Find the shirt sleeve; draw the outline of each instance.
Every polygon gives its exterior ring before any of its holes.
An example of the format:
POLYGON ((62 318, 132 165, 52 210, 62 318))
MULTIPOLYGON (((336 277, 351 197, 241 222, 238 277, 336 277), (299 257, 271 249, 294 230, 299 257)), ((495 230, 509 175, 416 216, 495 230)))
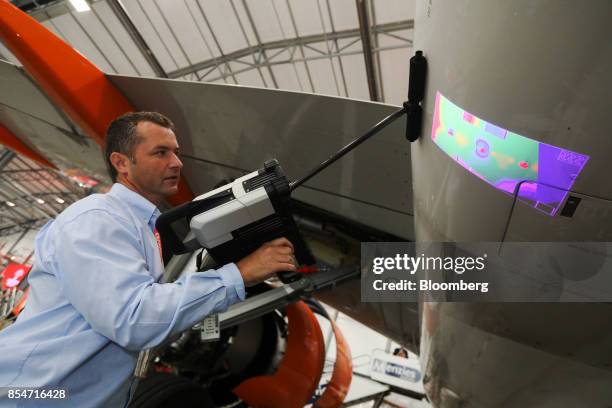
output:
POLYGON ((231 305, 245 299, 244 284, 240 273, 235 264, 228 264, 216 270, 186 274, 173 283, 157 284, 148 269, 138 231, 133 224, 119 219, 103 210, 90 210, 60 228, 56 233, 53 270, 60 281, 63 293, 69 301, 95 330, 128 350, 139 350, 156 346, 172 335, 187 329, 208 315, 224 311, 231 305))

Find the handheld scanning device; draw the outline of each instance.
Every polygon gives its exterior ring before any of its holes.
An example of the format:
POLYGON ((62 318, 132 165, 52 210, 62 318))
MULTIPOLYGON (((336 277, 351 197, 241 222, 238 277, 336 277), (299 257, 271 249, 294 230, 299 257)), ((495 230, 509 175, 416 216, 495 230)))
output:
POLYGON ((301 265, 314 265, 315 260, 297 227, 292 215, 290 195, 292 191, 371 137, 404 114, 407 114, 406 138, 413 143, 420 136, 422 124, 422 109, 421 105, 424 95, 427 62, 421 51, 417 51, 410 61, 408 101, 404 103, 402 108, 383 119, 361 136, 344 147, 314 168, 300 179, 290 182, 276 159, 266 161, 261 169, 245 175, 229 183, 197 197, 193 201, 183 204, 163 213, 158 219, 156 225, 157 229, 174 254, 181 254, 205 248, 213 260, 219 265, 238 261, 252 252, 267 241, 284 236, 293 243, 296 260, 301 265), (194 237, 185 243, 180 239, 172 227, 172 223, 182 219, 186 220, 194 237))

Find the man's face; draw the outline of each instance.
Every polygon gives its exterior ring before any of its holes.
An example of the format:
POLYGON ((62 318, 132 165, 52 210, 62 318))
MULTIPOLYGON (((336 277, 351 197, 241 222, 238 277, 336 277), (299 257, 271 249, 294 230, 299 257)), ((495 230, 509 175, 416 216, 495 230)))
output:
POLYGON ((134 149, 133 155, 127 166, 127 181, 142 195, 151 201, 155 202, 177 193, 181 169, 183 165, 178 156, 179 148, 174 131, 147 121, 138 123, 136 130, 141 140, 134 149))

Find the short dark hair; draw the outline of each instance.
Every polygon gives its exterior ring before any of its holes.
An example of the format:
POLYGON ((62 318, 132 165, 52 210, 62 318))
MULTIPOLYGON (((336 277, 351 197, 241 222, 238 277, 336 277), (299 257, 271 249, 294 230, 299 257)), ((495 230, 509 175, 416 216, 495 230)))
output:
POLYGON ((105 159, 112 181, 116 183, 117 171, 110 161, 110 157, 113 152, 118 152, 124 154, 133 159, 134 149, 142 140, 135 130, 139 122, 150 122, 174 131, 174 125, 170 119, 164 115, 156 112, 131 112, 122 115, 111 122, 106 132, 105 145, 105 159))

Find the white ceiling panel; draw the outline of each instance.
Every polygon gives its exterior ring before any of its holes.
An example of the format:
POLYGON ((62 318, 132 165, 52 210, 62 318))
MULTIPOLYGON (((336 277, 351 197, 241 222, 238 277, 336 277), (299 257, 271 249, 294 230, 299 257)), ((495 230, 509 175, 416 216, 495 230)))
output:
POLYGON ((319 42, 317 43, 310 43, 304 46, 304 52, 307 57, 320 57, 329 54, 329 50, 327 42, 319 42))
POLYGON ((231 61, 227 64, 233 73, 237 73, 248 70, 254 68, 253 64, 249 61, 243 62, 245 61, 239 60, 233 60, 235 61, 231 61))
POLYGON ((345 80, 344 63, 337 57, 333 57, 331 61, 338 85, 339 91, 339 95, 346 97, 348 94, 348 85, 345 80))
POLYGON ((362 44, 359 38, 338 39, 338 45, 343 53, 355 53, 357 54, 343 55, 341 58, 343 64, 342 68, 344 73, 348 92, 348 97, 352 98, 369 100, 369 94, 364 59, 362 51, 362 44))
POLYGON ((387 33, 382 33, 378 34, 378 39, 379 47, 409 46, 408 41, 414 38, 414 34, 412 29, 406 30, 395 31, 387 33))
POLYGON ((247 0, 247 4, 259 33, 260 38, 262 42, 270 42, 284 39, 282 27, 278 23, 273 4, 271 0, 247 0))
MULTIPOLYGON (((276 23, 278 24, 282 32, 286 38, 293 38, 297 36, 296 32, 291 19, 291 14, 289 8, 289 3, 285 0, 271 0, 273 8, 275 12, 276 23)), ((268 24, 272 24, 271 20, 268 24)))
POLYGON ((228 84, 236 85, 238 84, 237 79, 235 76, 231 75, 226 75, 224 79, 213 81, 216 82, 220 83, 223 81, 228 84))
POLYGON ((375 19, 375 24, 380 24, 405 20, 412 19, 414 18, 416 9, 416 0, 371 0, 374 1, 375 19))
MULTIPOLYGON (((264 86, 272 88, 276 85, 273 84, 275 83, 272 77, 273 73, 273 71, 271 75, 271 70, 266 67, 261 67, 260 72, 261 70, 261 75, 263 76, 265 84, 264 86)), ((278 86, 278 81, 276 81, 276 82, 278 86)), ((276 80, 276 77, 273 78, 276 80)))
POLYGON ((210 69, 209 68, 198 71, 198 75, 201 79, 201 81, 206 82, 211 82, 211 80, 221 75, 221 71, 219 69, 215 68, 216 69, 210 69))
POLYGON ((334 27, 336 31, 339 31, 359 28, 358 18, 356 4, 355 0, 326 0, 328 3, 331 10, 334 27))
POLYGON ((117 73, 132 75, 139 74, 135 66, 127 57, 113 37, 104 26, 102 22, 92 10, 84 12, 70 13, 80 24, 86 31, 96 45, 98 50, 104 55, 117 73))
POLYGON ((155 23, 150 20, 139 0, 132 0, 130 1, 122 2, 134 24, 157 59, 164 70, 164 71, 169 72, 179 68, 177 64, 172 58, 168 52, 165 44, 160 37, 157 31, 153 27, 155 23))
POLYGON ((312 68, 311 72, 317 93, 324 93, 330 95, 334 95, 345 96, 344 88, 342 80, 342 73, 337 58, 328 56, 335 51, 335 43, 328 41, 313 43, 304 48, 304 53, 307 58, 320 58, 308 62, 312 68), (314 78, 316 72, 320 77, 328 71, 319 63, 324 61, 329 68, 329 80, 333 85, 333 91, 330 91, 324 79, 314 78), (320 92, 319 88, 325 89, 325 92, 320 92))
POLYGON ((355 38, 339 39, 338 41, 338 45, 342 52, 362 52, 363 50, 361 39, 357 37, 353 37, 355 38))
POLYGON ((348 90, 348 97, 356 99, 370 100, 363 55, 361 53, 356 55, 350 55, 341 57, 348 90))
POLYGON ((80 28, 75 18, 69 13, 52 18, 52 21, 59 32, 61 32, 65 39, 69 43, 101 70, 105 72, 116 72, 115 68, 104 55, 89 38, 87 33, 80 28))
MULTIPOLYGON (((315 3, 316 3, 317 15, 319 19, 320 26, 319 28, 319 32, 332 32, 332 27, 330 17, 329 10, 327 6, 327 0, 316 0, 315 3)), ((312 16, 313 20, 316 16, 312 16)))
POLYGON ((113 52, 124 54, 129 59, 136 69, 137 75, 146 76, 155 76, 153 69, 146 60, 142 53, 135 44, 125 28, 117 18, 113 11, 109 7, 106 1, 100 1, 92 4, 92 9, 104 24, 114 39, 114 43, 118 48, 113 52))
POLYGON ((156 0, 156 3, 168 22, 182 49, 186 53, 185 57, 190 65, 196 62, 209 59, 213 56, 206 46, 205 42, 196 24, 194 17, 183 1, 169 0, 156 0))
POLYGON ((203 82, 221 83, 234 84, 236 83, 231 76, 224 77, 222 76, 224 71, 217 69, 210 71, 210 69, 205 69, 207 70, 202 70, 198 72, 198 74, 203 82))
POLYGON ((189 81, 193 81, 195 75, 193 74, 190 74, 183 76, 175 79, 178 79, 176 80, 189 81))
POLYGON ((244 31, 241 35, 246 36, 245 40, 249 46, 257 44, 257 40, 253 29, 257 29, 258 34, 261 39, 262 30, 265 30, 268 23, 272 21, 273 15, 270 15, 266 21, 265 19, 263 24, 259 24, 254 16, 261 6, 265 7, 266 3, 267 4, 265 0, 261 0, 254 3, 247 2, 236 0, 231 0, 230 4, 234 6, 235 12, 238 16, 238 20, 242 23, 242 28, 244 31), (254 21, 255 27, 253 27, 249 18, 249 12, 254 21), (248 9, 248 14, 245 5, 248 9))
POLYGON ((262 82, 261 76, 257 70, 258 69, 251 69, 253 70, 246 71, 236 75, 237 80, 240 85, 259 87, 264 87, 263 80, 262 82))
POLYGON ((56 26, 54 22, 50 19, 43 21, 42 23, 44 26, 64 41, 67 41, 63 34, 60 31, 56 26))
POLYGON ((229 65, 234 74, 238 84, 241 85, 261 87, 265 87, 262 78, 262 77, 257 68, 252 68, 247 65, 236 62, 230 62, 229 65))
POLYGON ((230 80, 228 80, 228 82, 220 78, 217 79, 209 82, 213 83, 224 84, 228 83, 231 84, 235 84, 230 80))
MULTIPOLYGON (((262 64, 266 64, 266 59, 262 53, 257 53, 235 60, 242 63, 242 71, 250 64, 255 66, 259 66, 260 77, 264 77, 261 80, 265 82, 263 86, 274 88, 274 84, 267 68, 262 64)), ((268 58, 272 55, 269 52, 265 54, 268 58)))
POLYGON ((323 57, 328 58, 328 55, 332 46, 329 42, 322 41, 322 42, 311 43, 304 47, 304 53, 307 58, 312 57, 323 57))
POLYGON ((297 27, 297 29, 299 36, 304 36, 322 33, 321 23, 317 6, 317 0, 288 0, 289 5, 293 13, 297 27))
POLYGON ((224 54, 230 53, 234 51, 248 47, 248 45, 241 33, 241 29, 236 15, 229 1, 225 0, 208 0, 199 2, 219 43, 224 54))
POLYGON ((272 66, 272 70, 278 83, 279 89, 297 91, 303 91, 303 88, 298 77, 299 74, 296 71, 294 64, 279 64, 272 66))
POLYGON ((12 53, 0 42, 0 54, 1 58, 10 62, 17 65, 22 65, 12 53))
MULTIPOLYGON (((253 71, 258 74, 259 78, 260 85, 256 85, 255 83, 251 82, 252 86, 259 86, 273 88, 275 87, 267 66, 261 64, 265 64, 264 59, 260 57, 260 53, 258 56, 260 58, 259 63, 255 60, 254 55, 249 56, 236 61, 243 63, 239 66, 239 70, 243 71, 250 68, 249 64, 256 67, 253 71)), ((242 84, 238 78, 238 84, 242 84)))
POLYGON ((166 50, 170 55, 176 66, 180 68, 189 65, 189 62, 186 54, 179 43, 173 28, 169 27, 170 21, 167 22, 167 17, 161 9, 157 0, 135 0, 141 3, 145 13, 150 20, 153 27, 157 32, 158 36, 165 46, 166 50))
POLYGON ((316 93, 318 94, 331 95, 340 95, 336 84, 332 70, 332 65, 328 59, 320 59, 318 60, 313 60, 308 62, 308 66, 310 70, 316 93))
POLYGON ((221 54, 220 46, 218 46, 207 24, 203 14, 203 10, 200 3, 196 0, 185 0, 185 5, 190 14, 190 18, 194 19, 198 33, 202 38, 202 44, 201 44, 211 56, 211 58, 220 56, 221 54))
POLYGON ((295 56, 297 52, 296 47, 288 49, 272 49, 267 51, 268 58, 273 62, 288 62, 291 58, 291 53, 293 52, 295 56))
POLYGON ((294 64, 296 72, 297 70, 299 80, 302 85, 304 92, 314 92, 314 80, 311 73, 309 77, 310 70, 309 63, 305 62, 299 62, 294 64), (313 80, 311 84, 311 79, 313 80))
MULTIPOLYGON (((385 98, 385 102, 398 105, 401 105, 407 98, 409 67, 409 60, 413 53, 413 48, 400 48, 398 49, 386 50, 380 52, 381 72, 383 79, 383 90, 385 98)), ((409 30, 404 30, 397 33, 403 37, 408 35, 409 30)), ((385 45, 385 42, 390 41, 381 36, 380 41, 381 47, 385 45)))

